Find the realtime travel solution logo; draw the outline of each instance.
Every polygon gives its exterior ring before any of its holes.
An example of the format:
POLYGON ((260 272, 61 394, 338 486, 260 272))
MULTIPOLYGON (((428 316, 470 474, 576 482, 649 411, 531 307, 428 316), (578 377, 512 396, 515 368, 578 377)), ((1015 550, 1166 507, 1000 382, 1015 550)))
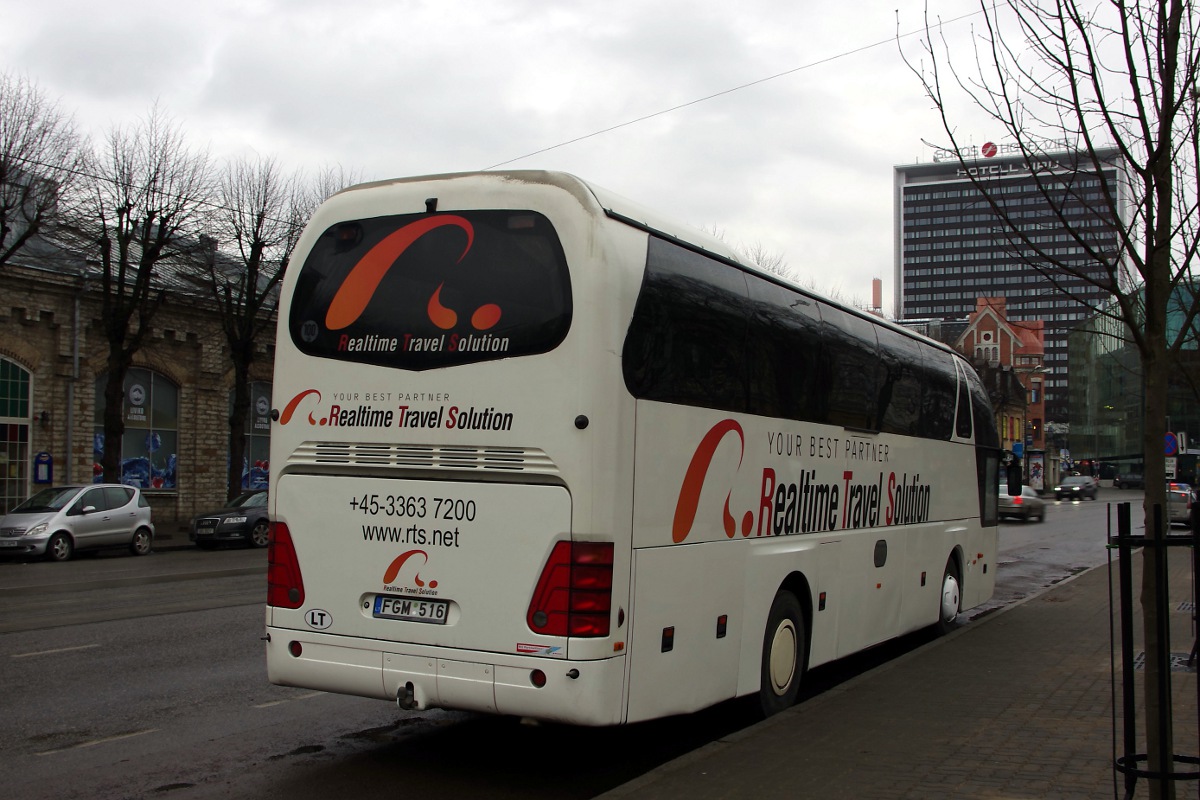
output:
POLYGON ((286 405, 280 416, 280 425, 288 425, 298 413, 303 414, 310 426, 338 428, 414 428, 456 430, 510 431, 516 419, 514 413, 497 409, 491 406, 463 408, 457 405, 442 404, 426 410, 417 409, 406 403, 391 407, 362 403, 350 406, 334 403, 325 409, 321 392, 316 389, 306 389, 296 394, 286 405))
MULTIPOLYGON (((672 541, 677 544, 685 542, 695 528, 702 490, 709 484, 709 472, 718 447, 728 438, 735 439, 738 446, 737 466, 727 488, 718 487, 726 492, 721 514, 721 528, 728 538, 752 536, 787 535, 927 522, 930 518, 932 487, 915 474, 881 471, 867 475, 843 467, 840 481, 831 482, 820 480, 821 469, 804 467, 795 481, 782 480, 774 467, 762 466, 757 507, 743 513, 739 523, 730 506, 745 456, 745 433, 737 420, 725 419, 713 426, 704 436, 694 452, 681 484, 672 524, 672 541)), ((841 455, 853 458, 861 449, 852 439, 846 439, 841 455)), ((824 452, 826 439, 811 436, 813 453, 824 452)), ((830 448, 830 457, 837 454, 830 448)))

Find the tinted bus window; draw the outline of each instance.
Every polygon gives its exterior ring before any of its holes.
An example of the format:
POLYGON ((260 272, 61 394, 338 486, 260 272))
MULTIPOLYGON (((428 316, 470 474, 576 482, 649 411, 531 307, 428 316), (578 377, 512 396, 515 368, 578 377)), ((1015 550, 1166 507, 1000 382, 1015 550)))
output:
POLYGON ((572 302, 568 270, 559 239, 546 217, 529 211, 474 211, 450 214, 389 216, 342 223, 330 227, 321 236, 301 268, 288 321, 291 338, 299 350, 308 355, 413 370, 435 368, 550 351, 562 341, 570 325, 572 302))
POLYGON ((878 357, 874 326, 867 320, 822 302, 819 306, 824 330, 821 373, 829 377, 827 392, 827 419, 829 423, 862 430, 878 430, 878 391, 881 383, 882 367, 878 357))
POLYGON ((991 411, 991 405, 981 381, 976 373, 972 370, 967 370, 967 382, 971 396, 975 443, 977 447, 994 448, 1000 448, 1000 441, 995 419, 991 411))
POLYGON ((748 409, 750 413, 801 420, 824 421, 827 412, 823 401, 828 379, 819 372, 824 363, 821 357, 821 321, 815 300, 767 280, 748 275, 747 280, 751 305, 746 353, 748 380, 748 409))
POLYGON ((921 415, 922 411, 923 376, 921 348, 917 341, 896 331, 882 327, 877 330, 880 359, 883 366, 883 380, 879 390, 880 428, 883 432, 907 435, 922 435, 921 415))
POLYGON ((964 368, 960 365, 958 369, 959 375, 955 431, 955 435, 961 438, 970 438, 972 434, 972 414, 968 388, 964 368))
POLYGON ((953 358, 948 354, 935 350, 927 350, 923 355, 924 371, 921 413, 921 435, 927 438, 950 440, 954 428, 955 406, 958 380, 953 358))
POLYGON ((747 322, 746 283, 742 272, 655 237, 650 237, 645 277, 624 346, 623 365, 626 384, 633 396, 644 399, 736 411, 746 410, 744 359, 747 322))

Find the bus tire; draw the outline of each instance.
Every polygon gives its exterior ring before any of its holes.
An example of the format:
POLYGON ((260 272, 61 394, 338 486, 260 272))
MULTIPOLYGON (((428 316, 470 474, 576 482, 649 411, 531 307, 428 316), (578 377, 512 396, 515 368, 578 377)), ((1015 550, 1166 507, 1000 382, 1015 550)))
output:
POLYGON ((939 594, 939 610, 936 630, 939 635, 944 635, 952 631, 956 626, 961 604, 961 579, 957 564, 952 557, 947 563, 943 577, 939 594))
POLYGON ((793 705, 797 698, 804 667, 807 631, 802 610, 795 596, 790 591, 780 590, 774 598, 765 629, 763 644, 759 696, 760 708, 763 716, 767 717, 785 710, 793 705))

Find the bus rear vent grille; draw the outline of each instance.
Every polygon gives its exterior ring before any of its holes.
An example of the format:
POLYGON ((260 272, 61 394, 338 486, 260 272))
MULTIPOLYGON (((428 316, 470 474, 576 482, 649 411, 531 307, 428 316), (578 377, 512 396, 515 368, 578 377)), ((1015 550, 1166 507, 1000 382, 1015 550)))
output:
POLYGON ((318 464, 360 467, 470 471, 496 471, 550 474, 558 474, 558 468, 542 450, 533 448, 403 445, 332 442, 305 442, 297 448, 289 462, 295 464, 318 464))

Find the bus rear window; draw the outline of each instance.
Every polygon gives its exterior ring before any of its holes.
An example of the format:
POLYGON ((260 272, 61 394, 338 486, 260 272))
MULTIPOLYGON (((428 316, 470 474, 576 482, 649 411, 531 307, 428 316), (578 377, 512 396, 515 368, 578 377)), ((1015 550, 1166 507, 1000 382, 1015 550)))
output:
POLYGON ((302 266, 291 303, 288 326, 294 344, 307 355, 412 370, 421 370, 547 352, 563 341, 571 322, 572 304, 569 276, 563 250, 553 227, 543 215, 528 211, 476 211, 456 213, 390 216, 338 223, 322 233, 302 266))

